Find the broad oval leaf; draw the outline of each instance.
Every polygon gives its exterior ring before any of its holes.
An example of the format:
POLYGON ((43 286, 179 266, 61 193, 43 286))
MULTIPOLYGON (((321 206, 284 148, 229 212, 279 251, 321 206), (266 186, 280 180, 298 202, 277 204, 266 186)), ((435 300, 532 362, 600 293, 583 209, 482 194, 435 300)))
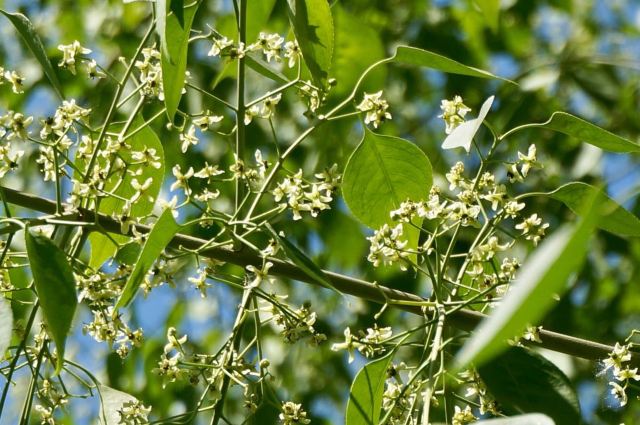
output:
POLYGON ((324 86, 327 80, 332 61, 334 38, 333 20, 328 0, 288 0, 288 15, 305 62, 316 84, 324 86))
MULTIPOLYGON (((159 193, 163 183, 165 167, 165 158, 162 143, 150 126, 146 126, 125 141, 131 146, 131 150, 121 150, 121 157, 127 163, 134 162, 130 155, 134 151, 142 151, 146 149, 154 149, 160 165, 158 168, 151 166, 145 166, 140 175, 136 177, 140 183, 151 177, 153 181, 146 193, 155 200, 159 193)), ((100 267, 105 261, 116 253, 118 246, 108 237, 100 233, 94 232, 88 237, 91 245, 91 257, 88 265, 94 268, 100 267)), ((125 173, 116 173, 105 183, 105 190, 125 199, 130 199, 136 192, 131 185, 132 175, 125 173)), ((121 212, 126 202, 115 197, 110 197, 102 200, 99 206, 98 212, 108 215, 121 212)), ((150 213, 153 209, 155 202, 149 200, 148 196, 142 196, 131 208, 131 217, 141 217, 150 213)), ((132 131, 144 124, 142 120, 136 118, 132 126, 132 131)), ((123 243, 128 239, 124 236, 111 235, 116 242, 123 243)), ((80 164, 80 168, 84 170, 85 164, 80 164)))
POLYGON ((114 314, 117 314, 117 309, 129 305, 135 295, 147 272, 181 227, 175 222, 171 208, 166 208, 158 219, 149 233, 133 269, 130 274, 124 287, 122 293, 115 306, 114 314))
POLYGON ((387 377, 387 370, 395 352, 392 351, 386 355, 367 364, 359 371, 354 380, 351 387, 346 412, 346 425, 377 425, 379 422, 385 381, 387 377))
POLYGON ((447 73, 463 75, 480 78, 499 79, 513 83, 512 81, 505 79, 483 70, 465 65, 444 56, 425 50, 413 47, 405 46, 398 46, 395 55, 390 59, 396 62, 411 65, 426 67, 447 73))
POLYGON ((40 64, 44 73, 48 79, 58 96, 62 99, 64 99, 63 91, 53 67, 48 57, 42 42, 30 20, 21 13, 10 13, 0 9, 0 13, 4 15, 9 19, 23 39, 40 64))
POLYGON ((172 122, 178 108, 184 86, 188 52, 188 43, 192 24, 200 1, 195 2, 182 10, 182 2, 170 2, 172 6, 168 8, 165 2, 161 0, 158 4, 159 14, 165 13, 164 20, 159 27, 161 42, 161 62, 164 100, 168 117, 172 122), (180 5, 174 8, 175 3, 180 5))
POLYGON ((521 347, 514 347, 477 369, 488 390, 504 408, 521 413, 528 413, 539 412, 545 414, 559 424, 580 424, 580 407, 578 398, 569 380, 559 368, 542 356, 529 349, 521 347))
POLYGON ((77 304, 76 284, 71 267, 64 252, 59 248, 47 237, 25 231, 25 239, 27 252, 36 290, 48 332, 56 344, 57 356, 56 373, 60 372, 63 367, 66 338, 71 326, 77 304))
POLYGON ((610 152, 623 153, 640 152, 640 145, 629 140, 616 135, 604 129, 575 116, 564 112, 555 112, 548 121, 540 125, 541 127, 552 130, 580 139, 580 140, 610 152))
POLYGON ((546 415, 539 413, 520 415, 502 418, 497 418, 479 421, 475 424, 498 425, 556 425, 554 421, 546 415))
POLYGON ((369 227, 376 228, 391 222, 390 212, 399 207, 400 203, 408 199, 414 201, 427 200, 433 179, 431 163, 422 150, 409 141, 397 137, 378 135, 365 128, 364 137, 349 159, 345 169, 342 188, 344 198, 353 215, 369 227))
POLYGON ((450 149, 458 147, 462 147, 469 153, 473 139, 481 126, 489 111, 494 101, 494 96, 490 96, 482 105, 477 118, 464 122, 453 130, 446 138, 442 145, 442 149, 450 149))
POLYGON ((457 367, 463 367, 472 362, 479 365, 489 360, 507 347, 507 340, 519 336, 529 324, 535 324, 553 304, 553 294, 563 292, 570 275, 579 268, 586 254, 588 243, 596 224, 599 214, 599 208, 594 207, 594 199, 588 199, 581 205, 589 207, 580 209, 587 212, 579 223, 572 227, 568 225, 557 230, 536 249, 519 271, 515 282, 500 304, 478 327, 456 356, 455 363, 457 367))
POLYGON ((7 349, 10 345, 12 333, 13 325, 13 315, 10 303, 4 296, 0 296, 0 362, 4 357, 5 353, 7 349))
POLYGON ((104 385, 99 385, 98 388, 101 402, 100 415, 100 425, 117 425, 122 424, 122 416, 120 413, 125 403, 138 401, 136 398, 125 392, 119 391, 104 385))
POLYGON ((579 182, 573 182, 562 186, 554 191, 547 194, 551 197, 562 202, 576 214, 581 213, 580 208, 584 200, 593 197, 598 196, 594 202, 600 207, 601 215, 596 226, 611 233, 622 236, 640 237, 640 219, 607 196, 595 187, 585 183, 579 182))
POLYGON ((278 242, 289 259, 317 283, 325 288, 332 289, 339 293, 321 268, 314 263, 309 257, 292 243, 285 238, 281 236, 267 223, 267 227, 274 238, 278 242))

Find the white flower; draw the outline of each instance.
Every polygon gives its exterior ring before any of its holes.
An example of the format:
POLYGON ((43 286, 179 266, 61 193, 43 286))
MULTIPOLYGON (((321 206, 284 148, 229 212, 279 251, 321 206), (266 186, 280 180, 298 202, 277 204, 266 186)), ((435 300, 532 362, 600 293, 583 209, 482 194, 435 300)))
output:
POLYGON ((214 40, 212 47, 208 53, 208 56, 220 56, 223 51, 228 47, 233 46, 234 42, 223 36, 222 38, 214 40))
POLYGON ((63 51, 63 57, 58 66, 69 69, 70 72, 75 75, 76 71, 75 65, 76 63, 76 55, 82 55, 91 53, 91 50, 86 48, 82 47, 79 41, 75 40, 74 42, 68 45, 59 45, 57 49, 63 51))
POLYGON ((195 126, 191 125, 187 133, 181 133, 179 137, 181 142, 181 149, 182 153, 186 153, 186 152, 190 145, 194 145, 194 146, 198 144, 199 140, 195 134, 195 126))
POLYGON ((446 126, 445 133, 450 134, 458 126, 463 123, 466 113, 472 110, 464 104, 463 100, 460 96, 456 95, 453 100, 442 99, 440 108, 443 112, 439 117, 445 121, 446 126))
POLYGON ((284 47, 285 49, 284 57, 288 59, 288 67, 291 68, 299 61, 302 56, 301 51, 296 40, 286 42, 284 47))
POLYGON ((365 93, 364 97, 361 103, 355 108, 366 113, 365 120, 365 124, 373 123, 374 128, 376 128, 383 122, 393 117, 387 110, 389 106, 387 101, 382 98, 382 91, 371 94, 365 93))
POLYGON ((491 96, 484 102, 476 119, 473 119, 466 122, 462 123, 452 130, 445 140, 442 145, 442 149, 450 149, 458 147, 462 147, 469 153, 473 138, 481 126, 489 111, 494 100, 494 96, 491 96))

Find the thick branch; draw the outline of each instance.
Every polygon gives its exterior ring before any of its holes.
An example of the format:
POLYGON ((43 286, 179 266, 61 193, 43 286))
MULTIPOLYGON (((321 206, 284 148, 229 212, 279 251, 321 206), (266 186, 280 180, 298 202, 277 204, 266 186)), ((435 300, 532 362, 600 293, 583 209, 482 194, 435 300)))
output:
MULTIPOLYGON (((414 294, 397 290, 333 272, 325 271, 335 288, 341 292, 381 304, 389 301, 422 302, 427 300, 414 294)), ((547 349, 586 359, 597 360, 605 358, 613 350, 611 346, 542 329, 540 333, 542 344, 534 344, 547 349)), ((0 186, 0 193, 6 202, 48 214, 56 214, 56 202, 0 186)), ((218 260, 241 266, 253 265, 261 268, 262 258, 248 250, 235 251, 219 248, 207 248, 199 252, 201 256, 218 260)), ((89 223, 98 222, 103 229, 111 233, 122 234, 120 223, 111 217, 93 212, 81 208, 74 220, 89 223)), ((316 285, 317 283, 298 267, 288 262, 276 259, 269 259, 274 264, 269 273, 316 285)), ((486 315, 472 310, 462 309, 451 314, 448 321, 461 330, 472 331, 486 315)), ((170 241, 170 246, 176 248, 183 247, 192 250, 197 250, 207 242, 206 240, 179 233, 170 241)), ((396 307, 418 315, 423 315, 422 307, 413 305, 391 304, 396 307)), ((139 232, 148 232, 151 227, 144 225, 135 225, 139 232)))

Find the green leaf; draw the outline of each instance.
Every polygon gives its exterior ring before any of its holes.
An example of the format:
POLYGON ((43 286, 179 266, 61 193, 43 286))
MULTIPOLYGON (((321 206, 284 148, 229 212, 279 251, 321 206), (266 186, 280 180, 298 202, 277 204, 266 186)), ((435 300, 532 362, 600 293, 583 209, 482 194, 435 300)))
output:
POLYGON ((585 183, 579 182, 573 182, 562 186, 554 191, 547 194, 551 197, 562 202, 576 214, 581 214, 580 208, 584 200, 596 196, 595 201, 596 205, 600 206, 600 210, 602 214, 598 220, 596 226, 611 233, 621 236, 640 237, 640 219, 610 198, 595 187, 585 183))
POLYGON ((499 425, 555 425, 554 421, 546 415, 538 413, 520 415, 502 418, 498 418, 483 420, 474 423, 476 424, 499 425))
POLYGON ((640 145, 629 140, 618 136, 604 129, 575 116, 564 112, 555 112, 548 121, 538 125, 544 128, 559 132, 579 139, 584 142, 588 143, 610 152, 623 153, 640 152, 640 145))
POLYGON ((77 304, 76 284, 71 267, 64 252, 59 248, 47 237, 25 231, 25 242, 36 290, 48 332, 57 346, 57 357, 56 374, 60 372, 63 366, 66 338, 71 326, 77 304))
POLYGON ((387 377, 387 370, 395 352, 392 351, 386 355, 367 364, 359 371, 355 378, 351 387, 346 412, 346 425, 377 425, 379 422, 384 390, 384 384, 387 377))
MULTIPOLYGON (((135 151, 141 151, 147 148, 156 150, 155 154, 159 157, 160 167, 156 168, 149 166, 142 168, 142 174, 136 177, 139 182, 143 182, 148 178, 152 178, 153 182, 147 192, 155 200, 159 193, 163 183, 165 168, 165 158, 161 141, 150 127, 146 126, 125 141, 131 146, 131 150, 121 150, 120 155, 126 163, 132 162, 131 153, 135 151)), ((105 261, 116 253, 118 247, 109 237, 95 231, 88 237, 91 245, 91 257, 88 265, 94 268, 100 267, 105 261)), ((129 199, 136 193, 131 184, 132 176, 128 173, 115 173, 106 181, 105 191, 112 192, 119 197, 129 199)), ((121 212, 125 204, 123 200, 113 196, 102 200, 99 206, 98 212, 108 215, 121 212)), ((155 202, 149 201, 147 197, 141 197, 131 208, 131 217, 144 217, 153 210, 155 202)), ((119 243, 125 243, 128 237, 117 235, 111 235, 113 239, 119 243)), ((144 122, 139 119, 135 119, 131 131, 140 127, 144 122)), ((82 169, 86 168, 86 163, 80 163, 78 168, 82 169)), ((119 132, 120 128, 116 126, 114 130, 119 132)))
POLYGON ((10 302, 3 296, 0 296, 0 362, 4 357, 5 353, 7 349, 10 345, 12 333, 13 325, 13 315, 10 302))
POLYGON ((395 55, 390 59, 396 62, 411 65, 426 67, 447 73, 464 75, 474 77, 482 78, 499 79, 513 83, 512 81, 499 77, 489 72, 476 68, 467 66, 444 56, 418 48, 406 46, 399 46, 396 51, 395 55))
POLYGON ((574 226, 567 225, 557 230, 536 249, 519 271, 515 284, 488 318, 484 319, 456 356, 455 365, 460 368, 473 362, 479 365, 489 360, 507 347, 507 340, 521 335, 527 325, 534 325, 539 321, 554 302, 553 295, 564 292, 567 281, 572 273, 579 269, 587 252, 589 240, 593 232, 600 212, 592 199, 586 199, 581 206, 580 211, 588 211, 580 222, 574 226))
POLYGON ((120 412, 123 408, 123 404, 129 402, 135 402, 138 400, 129 394, 114 389, 104 385, 99 385, 98 389, 101 402, 100 417, 100 425, 115 425, 122 424, 122 417, 120 412))
POLYGON ((172 122, 178 108, 184 86, 188 52, 188 43, 192 24, 199 5, 199 1, 184 9, 180 9, 183 13, 182 17, 176 11, 175 0, 171 4, 170 8, 166 10, 166 3, 162 0, 157 3, 160 16, 163 10, 161 7, 163 2, 165 8, 164 23, 159 26, 158 30, 162 31, 164 24, 164 31, 160 34, 161 42, 161 61, 164 97, 168 117, 172 122))
MULTIPOLYGON (((345 11, 340 3, 336 3, 332 8, 335 30, 335 46, 332 67, 332 75, 336 80, 336 85, 329 93, 332 98, 342 99, 349 94, 364 71, 373 63, 386 57, 384 47, 377 31, 355 16, 345 11)), ((359 89, 367 92, 376 92, 383 85, 386 77, 386 67, 376 67, 375 71, 368 74, 366 79, 359 89)))
POLYGON ((311 278, 316 282, 325 288, 332 289, 339 293, 325 274, 320 267, 319 267, 296 246, 285 238, 281 236, 267 223, 267 228, 280 245, 288 258, 311 278))
POLYGON ((498 28, 500 8, 500 0, 476 0, 476 2, 485 17, 488 26, 493 32, 497 32, 498 28))
POLYGON ((10 13, 0 8, 0 12, 9 19, 23 39, 40 64, 44 72, 55 91, 60 98, 64 99, 63 91, 53 67, 48 57, 42 42, 30 20, 21 13, 10 13))
POLYGON ((269 64, 256 54, 249 53, 245 57, 245 63, 252 69, 258 73, 278 83, 283 84, 290 82, 285 75, 280 72, 273 69, 268 65, 269 64))
POLYGON ((176 234, 180 227, 175 221, 173 217, 171 208, 166 208, 156 222, 148 235, 146 240, 134 267, 123 289, 122 293, 115 306, 114 313, 117 314, 117 309, 129 305, 136 293, 145 276, 153 264, 176 234))
POLYGON ((329 4, 327 0, 288 0, 288 14, 296 38, 299 44, 305 62, 316 84, 324 86, 327 80, 332 61, 334 37, 333 21, 329 4))
POLYGON ((530 413, 539 412, 545 414, 559 424, 577 424, 581 422, 579 401, 570 381, 563 372, 547 359, 529 349, 521 347, 514 347, 477 369, 480 375, 490 392, 503 407, 521 413, 530 413))
POLYGON ((130 265, 134 265, 139 257, 142 248, 138 243, 134 242, 129 242, 119 248, 114 258, 118 263, 123 264, 130 265))
MULTIPOLYGON (((355 217, 367 226, 376 229, 385 224, 395 224, 390 217, 390 212, 395 209, 405 200, 419 201, 428 199, 429 192, 433 181, 431 164, 426 155, 414 144, 401 138, 379 135, 365 129, 364 137, 349 159, 344 174, 342 188, 344 200, 355 217)), ((417 247, 419 231, 412 226, 405 224, 403 234, 409 241, 409 249, 417 247)))

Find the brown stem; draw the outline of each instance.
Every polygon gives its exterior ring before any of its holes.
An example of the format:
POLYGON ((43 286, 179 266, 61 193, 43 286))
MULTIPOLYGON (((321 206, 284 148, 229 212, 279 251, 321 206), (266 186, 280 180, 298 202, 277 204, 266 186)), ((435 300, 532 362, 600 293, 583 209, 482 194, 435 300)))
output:
MULTIPOLYGON (((397 304, 397 302, 421 302, 428 301, 420 296, 329 271, 324 272, 339 292, 382 304, 392 301, 389 305, 423 316, 422 306, 397 304)), ((530 343, 534 345, 573 356, 593 360, 599 360, 607 357, 613 350, 612 346, 542 329, 540 336, 542 343, 530 343)), ((0 193, 5 201, 19 206, 49 214, 56 214, 56 202, 47 199, 0 186, 0 193)), ((234 251, 212 246, 199 252, 201 256, 242 266, 253 265, 260 268, 264 259, 248 250, 234 251)), ((270 270, 272 274, 311 284, 318 285, 316 281, 294 264, 285 261, 269 258, 273 265, 270 270)), ((122 234, 120 223, 111 217, 81 208, 72 219, 89 223, 97 223, 106 231, 117 234, 122 234)), ((446 321, 463 331, 471 331, 488 315, 467 309, 460 309, 449 316, 446 321)), ((206 244, 206 240, 179 233, 170 242, 170 247, 196 250, 206 244)), ((138 232, 150 232, 150 226, 139 224, 135 225, 138 232)))

